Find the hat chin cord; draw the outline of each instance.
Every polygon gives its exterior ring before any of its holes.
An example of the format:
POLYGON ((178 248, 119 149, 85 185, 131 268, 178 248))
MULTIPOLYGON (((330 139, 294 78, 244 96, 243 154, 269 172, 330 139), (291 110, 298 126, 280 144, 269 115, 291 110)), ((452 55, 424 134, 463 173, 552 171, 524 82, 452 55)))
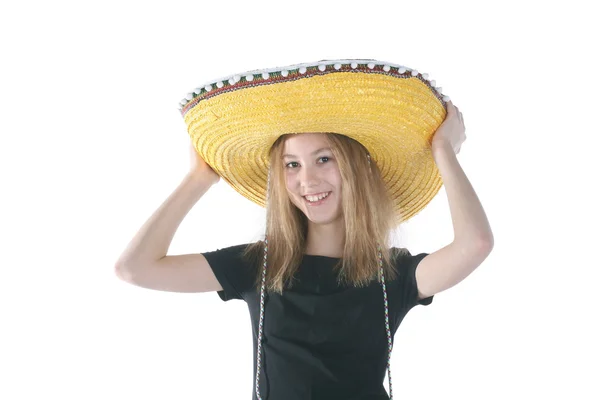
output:
MULTIPOLYGON (((263 268, 262 275, 260 311, 257 347, 257 364, 255 386, 256 394, 258 400, 263 400, 260 394, 259 386, 261 363, 261 352, 263 331, 264 311, 265 286, 266 276, 267 254, 268 245, 266 237, 265 240, 263 261, 263 268)), ((388 304, 386 287, 383 272, 383 267, 381 251, 381 248, 378 244, 378 258, 380 271, 379 272, 380 281, 383 289, 383 293, 385 310, 385 322, 388 345, 387 370, 388 371, 389 389, 390 400, 393 400, 392 383, 390 363, 393 344, 389 324, 388 304)))

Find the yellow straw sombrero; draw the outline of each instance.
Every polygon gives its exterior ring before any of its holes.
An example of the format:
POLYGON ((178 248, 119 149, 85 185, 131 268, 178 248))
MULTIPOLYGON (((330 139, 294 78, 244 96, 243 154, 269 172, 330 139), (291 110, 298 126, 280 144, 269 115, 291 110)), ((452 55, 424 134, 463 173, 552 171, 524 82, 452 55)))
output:
POLYGON ((446 117, 446 104, 449 100, 427 75, 403 66, 374 60, 329 60, 237 74, 202 85, 189 94, 180 102, 180 109, 193 144, 200 155, 215 172, 238 192, 258 205, 265 207, 269 162, 268 153, 272 145, 280 135, 289 133, 330 132, 346 135, 358 141, 369 151, 372 161, 376 162, 395 204, 399 223, 408 220, 424 208, 440 190, 442 181, 431 152, 431 138, 446 117))

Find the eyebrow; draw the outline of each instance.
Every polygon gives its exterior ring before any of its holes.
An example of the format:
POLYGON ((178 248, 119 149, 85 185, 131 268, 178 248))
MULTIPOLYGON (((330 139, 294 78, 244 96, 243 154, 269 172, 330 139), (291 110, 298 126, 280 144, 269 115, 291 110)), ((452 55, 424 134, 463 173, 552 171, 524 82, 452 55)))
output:
MULTIPOLYGON (((316 150, 311 153, 311 155, 314 155, 322 151, 326 150, 330 150, 332 149, 328 147, 324 147, 316 150)), ((289 154, 284 154, 283 153, 282 158, 289 157, 295 157, 295 155, 289 154)))

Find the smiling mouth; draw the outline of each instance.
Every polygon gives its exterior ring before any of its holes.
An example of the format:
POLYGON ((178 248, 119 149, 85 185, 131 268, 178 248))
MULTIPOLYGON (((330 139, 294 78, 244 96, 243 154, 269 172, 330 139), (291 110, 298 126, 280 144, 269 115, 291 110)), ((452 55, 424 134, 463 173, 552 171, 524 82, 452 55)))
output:
POLYGON ((309 200, 306 196, 302 196, 304 199, 306 203, 313 205, 317 205, 322 203, 323 202, 330 196, 331 192, 324 192, 325 194, 323 198, 323 194, 320 194, 316 196, 309 196, 314 200, 309 200))

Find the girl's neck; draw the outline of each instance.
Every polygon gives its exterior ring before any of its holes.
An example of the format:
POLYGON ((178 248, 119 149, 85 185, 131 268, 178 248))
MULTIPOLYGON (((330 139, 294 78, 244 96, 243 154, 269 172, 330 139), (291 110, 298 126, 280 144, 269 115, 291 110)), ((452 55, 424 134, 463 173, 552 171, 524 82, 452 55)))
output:
POLYGON ((337 258, 341 258, 343 252, 345 235, 343 233, 343 229, 339 223, 324 224, 318 225, 309 222, 307 241, 305 253, 308 255, 318 255, 337 258))

